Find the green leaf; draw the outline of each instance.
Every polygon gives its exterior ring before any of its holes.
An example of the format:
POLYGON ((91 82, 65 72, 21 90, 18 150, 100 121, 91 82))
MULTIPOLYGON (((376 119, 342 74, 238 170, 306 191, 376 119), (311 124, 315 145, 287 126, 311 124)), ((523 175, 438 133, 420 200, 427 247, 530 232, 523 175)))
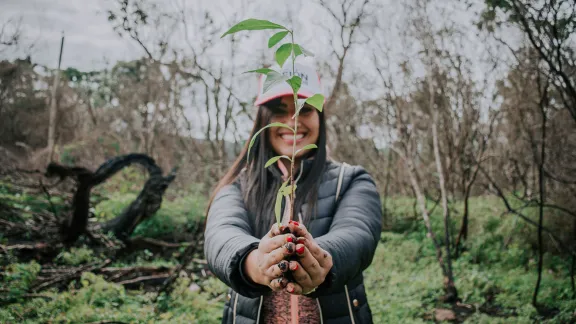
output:
POLYGON ((275 34, 271 37, 270 38, 268 42, 268 47, 271 48, 281 41, 289 32, 287 31, 282 31, 275 34))
POLYGON ((288 29, 280 25, 266 20, 260 20, 251 18, 240 22, 235 25, 222 35, 221 38, 229 34, 232 34, 240 31, 251 30, 255 30, 278 29, 288 29))
POLYGON ((307 50, 300 45, 298 44, 293 44, 293 49, 295 56, 304 55, 304 56, 313 57, 314 55, 313 53, 307 50))
POLYGON ((255 141, 257 136, 263 131, 268 128, 273 127, 281 127, 289 129, 293 132, 294 132, 294 129, 287 125, 282 123, 276 122, 277 123, 272 123, 261 128, 252 138, 249 144, 247 156, 247 160, 249 161, 249 158, 250 150, 252 147, 255 141))
POLYGON ((297 107, 296 112, 293 116, 292 119, 294 119, 298 114, 299 116, 300 111, 303 107, 306 102, 307 99, 297 99, 297 107))
POLYGON ((263 93, 265 93, 269 90, 275 85, 277 84, 288 80, 288 77, 279 73, 280 72, 273 71, 268 73, 265 81, 264 82, 263 89, 263 93))
POLYGON ((316 94, 306 99, 306 103, 310 104, 311 105, 316 108, 319 112, 322 112, 324 101, 324 96, 320 94, 316 94))
POLYGON ((294 44, 293 46, 293 50, 296 57, 303 54, 303 52, 301 48, 298 44, 294 44))
MULTIPOLYGON (((282 194, 285 196, 287 196, 291 195, 292 191, 292 186, 290 185, 288 186, 287 186, 282 190, 282 194)), ((296 190, 297 186, 298 185, 294 185, 294 190, 296 190)))
POLYGON ((293 76, 289 79, 286 81, 292 88, 295 94, 296 93, 297 93, 301 86, 302 81, 301 77, 294 75, 296 76, 293 76))
POLYGON ((291 161, 290 157, 286 156, 287 155, 284 155, 280 156, 276 156, 268 160, 266 164, 265 163, 265 168, 266 168, 278 161, 281 158, 285 158, 291 161))
POLYGON ((279 190, 278 190, 275 207, 275 212, 277 223, 280 224, 281 220, 281 214, 280 216, 281 211, 283 195, 283 192, 285 188, 289 181, 290 180, 286 180, 281 186, 279 190))
POLYGON ((280 67, 282 68, 284 64, 288 58, 291 54, 292 48, 292 43, 286 43, 279 47, 276 52, 275 55, 276 60, 280 67))
POLYGON ((267 75, 268 73, 272 72, 276 72, 276 71, 269 68, 259 68, 261 69, 252 70, 244 72, 245 73, 258 73, 267 75))
POLYGON ((295 156, 300 152, 305 150, 316 149, 318 148, 316 144, 309 144, 304 147, 298 150, 294 153, 295 156))

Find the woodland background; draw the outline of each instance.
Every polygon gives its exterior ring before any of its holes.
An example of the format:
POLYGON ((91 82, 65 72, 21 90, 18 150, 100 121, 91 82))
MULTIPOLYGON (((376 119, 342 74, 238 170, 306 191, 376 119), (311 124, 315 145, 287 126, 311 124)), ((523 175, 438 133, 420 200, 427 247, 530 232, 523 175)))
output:
MULTIPOLYGON (((17 16, 0 16, 0 171, 0 323, 219 323, 227 288, 209 273, 202 254, 202 225, 208 195, 246 141, 255 112, 256 78, 242 72, 273 63, 273 51, 266 48, 267 32, 239 34, 220 40, 220 35, 233 24, 248 17, 267 19, 295 28, 297 41, 313 52, 325 89, 331 157, 368 168, 382 195, 384 219, 380 246, 366 277, 370 304, 377 323, 416 323, 448 321, 472 323, 576 323, 576 2, 559 0, 403 1, 352 0, 271 2, 215 1, 217 7, 173 0, 112 0, 101 2, 107 26, 139 51, 136 59, 114 61, 101 68, 83 69, 65 64, 41 64, 26 24, 17 16)), ((57 49, 67 52, 66 37, 57 49)))

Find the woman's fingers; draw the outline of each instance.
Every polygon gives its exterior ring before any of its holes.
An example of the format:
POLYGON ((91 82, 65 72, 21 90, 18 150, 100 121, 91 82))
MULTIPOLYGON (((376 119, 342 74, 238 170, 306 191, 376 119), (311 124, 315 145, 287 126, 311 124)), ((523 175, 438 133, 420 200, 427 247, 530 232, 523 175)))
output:
POLYGON ((285 226, 281 225, 280 224, 280 228, 276 222, 275 224, 273 224, 270 230, 265 237, 267 237, 271 238, 282 234, 282 229, 283 231, 284 227, 285 226))
POLYGON ((272 237, 273 238, 267 237, 265 237, 265 238, 261 240, 259 247, 260 251, 264 253, 268 253, 283 246, 284 244, 294 242, 296 241, 296 237, 292 234, 283 234, 285 235, 280 235, 272 237))
POLYGON ((265 254, 261 265, 261 269, 266 270, 282 261, 287 256, 294 254, 295 250, 295 243, 289 242, 274 250, 269 253, 265 254))
POLYGON ((312 256, 316 259, 322 268, 326 268, 331 269, 333 265, 332 256, 328 252, 323 249, 313 240, 297 240, 297 243, 300 243, 304 245, 312 256))
POLYGON ((323 270, 319 263, 310 252, 303 244, 296 244, 296 254, 300 259, 300 263, 304 271, 308 274, 311 279, 311 286, 314 286, 322 282, 325 278, 321 276, 328 271, 323 270))
POLYGON ((288 281, 286 278, 282 277, 281 278, 277 278, 270 281, 269 287, 274 291, 278 291, 283 289, 287 287, 288 283, 288 281))
POLYGON ((281 277, 283 273, 288 271, 289 269, 289 262, 285 260, 283 260, 268 268, 268 269, 265 274, 265 275, 270 277, 272 278, 276 278, 281 277))
POLYGON ((310 234, 305 226, 295 221, 290 221, 288 225, 287 226, 290 230, 292 234, 293 234, 297 237, 302 237, 310 240, 313 239, 312 235, 310 234))
POLYGON ((310 276, 299 263, 295 261, 291 261, 289 267, 292 272, 293 277, 296 281, 299 284, 303 287, 308 287, 313 288, 315 287, 311 277, 310 276))
POLYGON ((301 295, 303 290, 302 286, 297 283, 292 282, 288 283, 287 284, 285 290, 291 294, 297 295, 301 295))

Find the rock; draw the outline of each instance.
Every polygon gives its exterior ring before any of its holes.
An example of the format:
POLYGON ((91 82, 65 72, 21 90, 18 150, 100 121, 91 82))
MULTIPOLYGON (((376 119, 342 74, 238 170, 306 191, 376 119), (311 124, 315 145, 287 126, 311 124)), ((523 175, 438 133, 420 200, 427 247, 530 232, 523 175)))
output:
POLYGON ((456 320, 456 316, 454 312, 452 310, 448 309, 435 309, 435 317, 436 321, 442 322, 443 321, 452 321, 456 320))

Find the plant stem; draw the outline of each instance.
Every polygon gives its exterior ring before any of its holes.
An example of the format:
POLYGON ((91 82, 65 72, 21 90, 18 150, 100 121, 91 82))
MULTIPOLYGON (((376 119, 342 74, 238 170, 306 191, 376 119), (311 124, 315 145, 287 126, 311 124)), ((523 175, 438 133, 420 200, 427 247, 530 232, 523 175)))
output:
MULTIPOLYGON (((298 110, 297 91, 293 91, 293 96, 295 107, 295 115, 294 122, 295 124, 293 136, 293 149, 292 153, 290 173, 291 189, 291 205, 289 221, 294 219, 295 196, 294 179, 293 174, 295 157, 296 145, 296 140, 298 124, 298 119, 297 108, 298 110)), ((295 57, 293 48, 291 53, 292 61, 292 78, 295 74, 295 57)), ((292 45, 294 45, 294 36, 293 31, 290 32, 292 41, 292 45)))

